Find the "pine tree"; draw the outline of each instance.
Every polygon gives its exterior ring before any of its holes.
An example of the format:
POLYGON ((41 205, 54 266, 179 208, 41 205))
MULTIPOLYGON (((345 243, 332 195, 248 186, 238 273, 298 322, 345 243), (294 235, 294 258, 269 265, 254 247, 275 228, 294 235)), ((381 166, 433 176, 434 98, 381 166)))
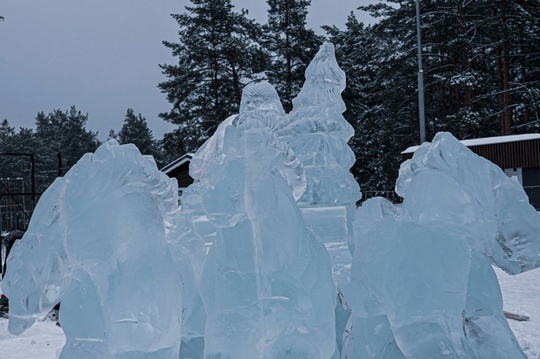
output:
MULTIPOLYGON (((540 122, 540 56, 540 41, 536 35, 540 30, 540 0, 502 1, 462 1, 422 0, 421 5, 425 101, 428 141, 437 131, 449 131, 459 138, 481 137, 535 130, 540 122)), ((345 30, 326 28, 336 46, 337 59, 348 76, 348 84, 343 96, 348 109, 344 115, 357 131, 351 145, 357 156, 357 163, 354 170, 365 194, 371 190, 392 188, 401 158, 400 152, 408 146, 418 142, 418 113, 415 3, 396 0, 385 0, 360 8, 381 19, 376 25, 366 27, 351 16, 345 30)))
MULTIPOLYGON (((481 137, 514 133, 522 128, 530 128, 535 124, 539 114, 538 79, 538 52, 540 41, 536 35, 540 29, 540 0, 508 1, 472 1, 462 0, 449 3, 441 0, 421 1, 421 13, 426 102, 426 118, 429 124, 428 135, 443 130, 452 132, 458 138, 481 137)), ((415 12, 414 3, 395 0, 386 0, 374 5, 361 7, 373 15, 381 15, 383 20, 372 28, 375 34, 392 40, 393 50, 394 66, 408 66, 415 62, 415 12)), ((413 84, 412 67, 407 73, 413 84)))
POLYGON ((32 173, 31 158, 27 154, 34 154, 34 160, 37 161, 36 152, 37 154, 38 144, 33 129, 20 128, 18 132, 16 132, 6 144, 5 153, 13 153, 24 154, 26 155, 8 156, 4 156, 4 163, 8 166, 2 167, 2 171, 7 170, 9 174, 4 177, 16 178, 22 178, 25 183, 25 189, 31 189, 31 171, 32 173))
POLYGON ((32 163, 30 155, 34 153, 36 145, 32 130, 22 129, 17 133, 14 128, 10 126, 8 121, 4 120, 0 125, 0 197, 2 209, 1 213, 2 217, 0 221, 4 230, 19 229, 23 229, 27 227, 31 211, 34 205, 33 199, 38 199, 38 196, 26 195, 21 195, 21 193, 31 193, 32 189, 32 163))
POLYGON ((313 30, 306 28, 306 18, 311 0, 266 0, 269 6, 267 23, 264 27, 264 45, 270 56, 270 63, 266 71, 269 81, 275 87, 279 94, 286 112, 292 110, 292 100, 299 92, 304 80, 304 73, 308 65, 317 52, 323 40, 322 36, 317 36, 313 30))
POLYGON ((114 139, 118 141, 118 135, 112 128, 109 132, 108 137, 108 139, 114 139))
POLYGON ((10 126, 8 120, 4 119, 0 125, 0 139, 2 146, 2 148, 0 148, 0 154, 2 151, 2 149, 6 144, 15 134, 15 128, 10 126))
POLYGON ((164 42, 165 46, 171 49, 178 61, 177 65, 161 65, 164 74, 168 77, 167 81, 160 83, 159 87, 173 107, 168 113, 161 113, 160 117, 179 126, 178 130, 173 132, 174 136, 168 136, 164 141, 172 141, 173 137, 180 136, 183 147, 178 153, 196 150, 214 131, 218 124, 230 115, 238 112, 242 89, 245 83, 256 78, 256 74, 261 72, 265 65, 265 56, 257 41, 261 33, 260 28, 255 22, 246 18, 246 11, 234 12, 230 0, 190 0, 193 6, 186 6, 186 13, 172 15, 180 26, 179 43, 164 42))
POLYGON ((94 152, 100 144, 97 138, 97 133, 86 129, 86 124, 88 120, 88 115, 83 113, 73 106, 65 112, 59 109, 54 110, 47 115, 42 112, 38 113, 35 121, 36 129, 32 136, 35 138, 35 147, 32 152, 36 154, 36 168, 38 183, 38 192, 44 191, 52 182, 57 176, 65 173, 79 160, 81 156, 88 152, 94 152))
POLYGON ((540 0, 527 0, 507 1, 499 0, 490 2, 486 0, 485 23, 484 27, 489 35, 489 45, 495 50, 490 54, 495 55, 495 62, 497 70, 497 91, 491 94, 497 97, 499 101, 501 132, 505 134, 527 131, 537 131, 540 127, 540 64, 540 40, 538 36, 540 29, 540 0))
MULTIPOLYGON (((9 122, 5 118, 0 125, 0 179, 15 177, 21 177, 17 167, 19 163, 15 163, 18 159, 13 156, 7 155, 10 153, 15 153, 18 149, 16 145, 16 135, 15 128, 10 126, 9 122)), ((0 191, 2 191, 1 187, 0 191)))
POLYGON ((135 115, 133 109, 129 108, 126 113, 123 125, 117 136, 120 144, 134 143, 143 155, 150 155, 154 156, 157 155, 157 149, 156 142, 153 137, 152 131, 148 127, 146 118, 141 115, 142 114, 135 115))

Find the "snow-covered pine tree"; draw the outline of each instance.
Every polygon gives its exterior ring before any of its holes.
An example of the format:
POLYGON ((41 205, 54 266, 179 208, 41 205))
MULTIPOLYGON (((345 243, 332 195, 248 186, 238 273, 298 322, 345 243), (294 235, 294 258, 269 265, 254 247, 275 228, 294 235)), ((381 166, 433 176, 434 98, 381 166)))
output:
MULTIPOLYGON (((484 137, 492 135, 517 133, 533 127, 540 115, 538 51, 540 47, 540 41, 536 35, 540 29, 540 0, 508 1, 456 1, 451 3, 440 0, 421 1, 421 13, 426 104, 426 120, 428 124, 428 138, 438 131, 450 131, 458 138, 484 137)), ((381 50, 379 57, 386 63, 384 79, 388 79, 392 72, 402 72, 404 87, 411 96, 401 96, 401 108, 412 109, 415 116, 417 112, 415 87, 416 39, 415 6, 413 2, 403 2, 396 0, 384 0, 376 4, 360 7, 372 15, 381 17, 381 21, 372 27, 374 35, 386 40, 387 46, 381 50)))
MULTIPOLYGON (((451 3, 434 0, 421 2, 421 12, 426 113, 428 141, 436 131, 449 131, 459 138, 481 137, 534 130, 540 122, 540 57, 534 55, 540 48, 540 40, 534 36, 539 30, 540 1, 459 1, 451 3)), ((416 32, 415 3, 395 0, 386 0, 360 8, 381 20, 374 25, 366 28, 351 15, 345 30, 327 27, 330 38, 337 46, 337 56, 348 77, 348 85, 343 97, 348 109, 345 116, 357 131, 351 145, 357 156, 355 172, 365 194, 372 190, 392 190, 401 158, 400 152, 407 147, 418 142, 418 118, 416 32)))
POLYGON ((497 112, 502 134, 509 134, 527 132, 537 132, 540 128, 540 55, 540 39, 538 35, 540 31, 540 0, 493 1, 483 0, 481 28, 484 40, 483 47, 490 50, 487 54, 492 59, 491 64, 493 75, 493 82, 498 84, 489 94, 498 101, 497 112))

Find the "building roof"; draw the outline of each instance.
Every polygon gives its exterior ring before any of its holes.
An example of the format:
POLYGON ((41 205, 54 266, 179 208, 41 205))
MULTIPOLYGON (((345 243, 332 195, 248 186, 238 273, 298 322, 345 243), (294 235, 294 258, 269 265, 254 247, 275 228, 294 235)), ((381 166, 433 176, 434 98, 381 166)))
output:
MULTIPOLYGON (((504 143, 525 141, 529 140, 540 139, 540 134, 535 133, 533 134, 525 134, 515 135, 501 136, 481 138, 475 139, 465 140, 459 141, 466 146, 469 147, 497 144, 504 143)), ((412 146, 400 153, 405 154, 413 153, 421 146, 412 146)))
POLYGON ((166 174, 167 174, 186 163, 186 162, 190 162, 194 155, 193 153, 187 153, 168 164, 160 170, 166 174))

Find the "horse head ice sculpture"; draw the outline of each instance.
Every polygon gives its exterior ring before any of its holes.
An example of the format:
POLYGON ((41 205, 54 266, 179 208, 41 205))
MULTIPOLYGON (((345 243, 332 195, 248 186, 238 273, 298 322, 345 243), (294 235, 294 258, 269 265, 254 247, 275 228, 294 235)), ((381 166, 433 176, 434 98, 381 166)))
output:
POLYGON ((113 140, 102 145, 94 154, 87 154, 62 178, 58 178, 43 195, 36 208, 27 232, 12 250, 3 289, 10 299, 9 332, 19 334, 30 327, 38 317, 45 315, 52 307, 61 301, 60 320, 67 339, 60 358, 178 358, 180 345, 182 298, 180 277, 176 270, 165 240, 177 207, 177 184, 158 170, 152 158, 143 157, 134 145, 119 145, 113 140))
POLYGON ((405 199, 400 209, 392 209, 392 204, 382 199, 367 200, 357 213, 356 240, 357 249, 353 258, 352 281, 348 299, 354 312, 348 326, 350 334, 346 340, 344 355, 366 358, 525 358, 503 315, 501 293, 491 263, 514 275, 540 266, 540 217, 530 205, 521 185, 513 179, 509 178, 494 164, 476 155, 448 133, 438 133, 431 142, 423 144, 416 152, 413 158, 402 165, 395 190, 405 199))
POLYGON ((494 265, 511 274, 516 274, 536 268, 540 266, 540 222, 538 213, 529 203, 528 197, 519 183, 506 175, 500 168, 489 161, 475 154, 448 133, 438 133, 431 144, 426 143, 417 150, 413 158, 402 165, 396 187, 397 193, 405 199, 403 209, 403 219, 427 226, 447 223, 466 230, 472 234, 468 237, 474 250, 485 255, 494 265))

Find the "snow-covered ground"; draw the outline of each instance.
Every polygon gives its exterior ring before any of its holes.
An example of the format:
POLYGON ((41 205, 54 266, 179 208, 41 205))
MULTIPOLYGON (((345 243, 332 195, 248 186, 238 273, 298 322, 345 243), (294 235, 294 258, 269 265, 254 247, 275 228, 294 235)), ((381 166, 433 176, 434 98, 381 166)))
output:
POLYGON ((0 319, 0 357, 7 359, 55 359, 59 357, 61 349, 65 343, 65 339, 62 331, 60 327, 56 326, 55 322, 49 320, 42 322, 38 322, 20 337, 16 337, 8 334, 7 329, 8 320, 4 319, 0 319))
MULTIPOLYGON (((511 312, 529 316, 531 321, 523 322, 508 320, 519 342, 529 359, 540 359, 540 268, 533 271, 516 276, 510 276, 497 269, 505 304, 505 310, 511 312)), ((18 338, 8 334, 7 329, 8 320, 0 319, 0 357, 7 359, 57 359, 65 341, 62 330, 53 322, 49 320, 38 322, 29 330, 18 338)))
POLYGON ((503 295, 504 305, 505 310, 511 312, 528 316, 531 320, 523 322, 508 320, 510 325, 522 348, 527 355, 529 359, 540 359, 540 269, 538 269, 515 276, 508 275, 500 270, 496 269, 503 295))

